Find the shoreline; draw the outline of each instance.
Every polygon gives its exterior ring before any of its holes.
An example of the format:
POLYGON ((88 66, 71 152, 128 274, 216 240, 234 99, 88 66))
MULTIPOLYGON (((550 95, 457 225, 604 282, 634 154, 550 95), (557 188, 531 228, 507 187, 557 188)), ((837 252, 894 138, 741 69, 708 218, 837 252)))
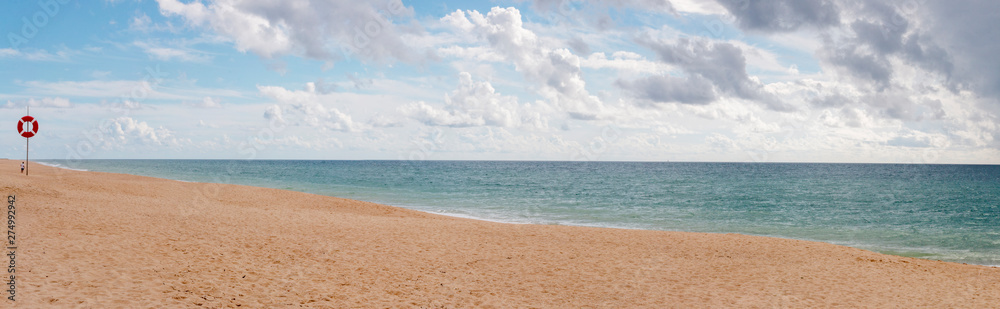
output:
POLYGON ((982 307, 1000 302, 1000 268, 895 256, 819 242, 747 235, 639 230, 558 225, 510 224, 460 218, 377 204, 299 192, 246 186, 183 182, 150 177, 33 166, 31 176, 18 175, 15 161, 0 161, 0 180, 8 194, 17 193, 20 250, 18 257, 18 306, 120 306, 137 305, 236 307, 286 306, 442 307, 543 307, 796 306, 939 306, 982 307))
MULTIPOLYGON (((791 240, 813 242, 821 243, 858 249, 893 256, 959 264, 983 266, 995 268, 1000 268, 1000 265, 970 263, 957 261, 951 261, 896 254, 880 251, 873 249, 866 249, 861 246, 856 246, 825 241, 776 235, 764 235, 730 232, 704 232, 680 230, 654 229, 635 228, 616 226, 588 225, 584 224, 569 224, 553 223, 549 224, 525 222, 508 221, 478 217, 471 215, 459 215, 443 212, 438 212, 411 208, 407 206, 399 206, 384 204, 383 205, 417 211, 430 214, 456 218, 474 220, 493 223, 520 225, 570 226, 594 228, 647 231, 693 233, 714 234, 718 234, 722 235, 729 234, 791 240)), ((934 254, 923 251, 910 251, 908 252, 919 254, 934 254)), ((883 251, 900 252, 893 250, 885 250, 883 251)), ((370 202, 372 203, 383 204, 378 202, 370 202)))
MULTIPOLYGON (((441 210, 433 210, 438 206, 397 203, 375 199, 357 200, 423 212, 436 215, 498 223, 511 224, 527 224, 573 226, 634 230, 725 234, 732 233, 744 235, 797 240, 819 242, 856 248, 890 255, 956 263, 977 265, 1000 268, 1000 264, 995 265, 969 260, 941 258, 955 252, 942 251, 938 248, 922 247, 895 247, 845 241, 830 240, 774 234, 748 233, 744 231, 697 231, 637 226, 629 226, 621 224, 607 223, 567 222, 554 221, 544 222, 533 222, 529 219, 520 220, 516 218, 497 218, 466 213, 458 213, 441 210), (925 256, 937 257, 930 258, 925 256)), ((71 168, 58 163, 36 162, 42 165, 74 171, 88 171, 90 170, 71 168)), ((292 190, 288 188, 283 189, 278 187, 260 187, 265 188, 303 192, 338 198, 345 198, 339 196, 320 193, 292 190)), ((162 178, 181 182, 200 183, 199 181, 195 181, 167 178, 162 178)), ((334 160, 338 161, 358 161, 356 160, 334 160)), ((226 160, 207 160, 211 161, 228 161, 226 160)), ((158 178, 158 176, 143 176, 158 178)), ((127 175, 134 175, 132 174, 121 173, 127 175)), ((249 185, 253 187, 259 186, 249 185)))

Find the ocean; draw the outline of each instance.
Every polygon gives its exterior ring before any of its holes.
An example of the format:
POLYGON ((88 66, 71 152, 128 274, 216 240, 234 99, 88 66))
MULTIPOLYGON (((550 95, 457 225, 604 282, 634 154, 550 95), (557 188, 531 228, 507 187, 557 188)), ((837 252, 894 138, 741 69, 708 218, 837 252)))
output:
POLYGON ((74 169, 142 175, 186 181, 238 184, 283 189, 362 200, 440 214, 511 223, 554 224, 656 230, 746 234, 820 241, 902 256, 985 265, 1000 265, 1000 165, 826 164, 776 163, 579 162, 471 161, 323 161, 271 160, 40 160, 45 164, 74 169))

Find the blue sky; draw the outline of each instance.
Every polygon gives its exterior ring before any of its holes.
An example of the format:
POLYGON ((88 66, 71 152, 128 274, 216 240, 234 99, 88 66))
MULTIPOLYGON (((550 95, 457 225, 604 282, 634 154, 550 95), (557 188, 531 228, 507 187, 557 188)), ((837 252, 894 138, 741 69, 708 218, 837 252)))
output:
POLYGON ((716 1, 611 0, 463 1, 175 1, 40 1, 2 3, 0 23, 0 112, 10 121, 11 133, 1 135, 0 157, 23 158, 24 141, 12 128, 28 107, 42 127, 32 142, 32 157, 58 159, 152 158, 295 159, 563 160, 958 163, 1000 163, 997 118, 1000 108, 1000 61, 993 57, 1000 44, 993 26, 1000 8, 994 3, 957 3, 923 0, 897 2, 820 0, 716 1))

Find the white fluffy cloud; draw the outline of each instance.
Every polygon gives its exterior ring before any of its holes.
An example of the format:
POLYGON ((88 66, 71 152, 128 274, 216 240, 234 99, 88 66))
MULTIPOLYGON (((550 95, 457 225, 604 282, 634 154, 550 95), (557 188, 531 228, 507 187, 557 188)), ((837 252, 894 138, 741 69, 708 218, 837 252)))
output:
POLYGON ((486 16, 477 11, 456 11, 440 19, 456 29, 485 41, 495 52, 514 65, 516 70, 522 74, 528 81, 539 84, 538 93, 567 113, 571 117, 579 119, 597 119, 604 113, 604 106, 600 99, 588 93, 581 68, 581 59, 565 48, 546 46, 544 37, 540 39, 533 31, 524 28, 520 11, 513 7, 505 8, 494 7, 486 16))
POLYGON ((656 74, 663 73, 672 69, 672 66, 661 62, 649 61, 642 56, 633 52, 623 51, 616 51, 609 58, 604 52, 596 52, 591 54, 585 58, 581 58, 581 66, 585 68, 596 69, 604 69, 606 68, 634 72, 638 72, 650 74, 656 74))
POLYGON ((22 86, 26 87, 33 92, 57 95, 80 97, 116 97, 124 95, 128 95, 133 92, 141 93, 152 97, 158 97, 162 95, 154 91, 152 84, 147 81, 132 81, 126 80, 104 81, 95 80, 91 81, 63 81, 53 82, 31 81, 24 82, 22 86))
POLYGON ((10 48, 3 48, 1 49, 0 50, 0 57, 9 57, 16 56, 20 54, 20 52, 14 49, 10 48))
POLYGON ((284 118, 282 115, 281 107, 278 105, 270 105, 265 108, 264 118, 270 121, 274 121, 279 124, 285 122, 284 118))
MULTIPOLYGON (((585 1, 592 4, 596 4, 620 8, 625 7, 631 7, 642 8, 647 10, 676 13, 674 6, 671 1, 663 0, 598 0, 596 1, 585 1)), ((586 2, 578 0, 534 0, 535 6, 542 11, 551 10, 557 10, 566 11, 571 9, 575 2, 586 2)))
POLYGON ((113 150, 146 146, 157 147, 165 147, 176 150, 188 143, 189 140, 176 137, 174 132, 162 126, 156 127, 151 126, 146 122, 137 120, 130 117, 120 117, 103 120, 99 125, 96 132, 89 132, 89 140, 98 147, 105 150, 113 150))
MULTIPOLYGON (((16 71, 0 94, 0 107, 12 111, 28 106, 46 124, 45 137, 76 144, 79 126, 105 135, 95 146, 117 150, 91 153, 101 157, 126 152, 174 155, 196 149, 220 158, 235 156, 241 142, 267 146, 257 155, 278 158, 393 158, 415 147, 422 157, 437 159, 574 159, 656 160, 937 162, 923 157, 928 151, 945 162, 997 162, 1000 155, 1000 65, 997 60, 996 1, 955 4, 944 0, 892 2, 869 0, 596 0, 517 0, 502 8, 461 3, 462 10, 420 5, 406 7, 398 0, 158 0, 159 7, 124 8, 119 2, 102 8, 118 10, 113 23, 95 31, 107 41, 85 42, 36 39, 22 49, 0 48, 0 62, 16 71), (440 132, 440 141, 425 149, 411 143, 427 131, 440 132), (163 61, 163 74, 148 72, 145 65, 163 61), (606 128, 620 130, 613 140, 602 135, 606 128)), ((50 34, 72 33, 72 27, 52 22, 44 31, 50 34)))
POLYGON ((44 50, 31 50, 27 51, 10 48, 2 48, 0 51, 0 58, 18 58, 31 61, 52 61, 63 62, 67 61, 73 52, 68 50, 61 50, 54 53, 44 50))
POLYGON ((547 128, 548 124, 547 119, 530 105, 520 105, 516 97, 503 95, 496 92, 490 83, 482 81, 478 82, 473 80, 471 74, 463 71, 459 76, 459 87, 445 98, 445 108, 436 108, 422 101, 410 104, 400 108, 401 112, 416 120, 428 125, 456 127, 483 126, 512 127, 527 126, 537 128, 547 128))
POLYGON ((327 107, 331 102, 330 95, 317 92, 315 84, 311 82, 306 84, 305 90, 290 90, 276 86, 258 86, 259 93, 278 102, 280 104, 269 106, 265 111, 265 118, 291 121, 295 125, 303 125, 337 131, 353 132, 361 130, 361 126, 355 123, 349 115, 343 113, 336 108, 327 107))
POLYGON ((166 47, 146 42, 135 42, 134 44, 145 51, 152 59, 163 61, 170 61, 174 60, 192 62, 204 62, 209 60, 210 58, 203 53, 195 50, 169 47, 166 47))
POLYGON ((340 60, 345 56, 354 57, 381 62, 397 60, 416 61, 423 55, 416 52, 401 39, 404 32, 413 29, 403 29, 392 22, 412 15, 412 10, 404 6, 400 0, 339 1, 299 1, 221 0, 205 4, 199 1, 185 3, 175 0, 158 0, 161 13, 167 16, 179 16, 195 27, 205 27, 231 40, 239 50, 252 52, 266 58, 292 54, 329 62, 340 60))
POLYGON ((199 101, 195 103, 186 103, 185 105, 194 107, 199 108, 221 108, 220 100, 212 97, 206 96, 199 101))
POLYGON ((39 99, 32 98, 25 100, 20 100, 12 101, 8 100, 6 104, 1 107, 5 108, 23 108, 27 106, 34 107, 61 108, 72 108, 74 105, 67 99, 59 97, 47 97, 39 99))

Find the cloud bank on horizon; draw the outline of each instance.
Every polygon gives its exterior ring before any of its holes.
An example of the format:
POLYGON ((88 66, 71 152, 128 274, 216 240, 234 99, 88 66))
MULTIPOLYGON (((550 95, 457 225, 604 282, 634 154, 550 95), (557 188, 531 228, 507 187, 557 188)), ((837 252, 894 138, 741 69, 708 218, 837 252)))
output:
POLYGON ((1000 163, 1000 34, 994 25, 1000 20, 1000 1, 909 0, 891 3, 873 0, 599 0, 434 1, 371 0, 367 1, 178 0, 81 2, 65 0, 45 0, 2 4, 0 27, 6 40, 0 46, 0 109, 11 122, 11 133, 1 135, 0 157, 21 158, 23 141, 12 128, 27 106, 43 127, 32 143, 32 157, 58 159, 137 158, 304 159, 579 160, 799 162, 1000 163))

